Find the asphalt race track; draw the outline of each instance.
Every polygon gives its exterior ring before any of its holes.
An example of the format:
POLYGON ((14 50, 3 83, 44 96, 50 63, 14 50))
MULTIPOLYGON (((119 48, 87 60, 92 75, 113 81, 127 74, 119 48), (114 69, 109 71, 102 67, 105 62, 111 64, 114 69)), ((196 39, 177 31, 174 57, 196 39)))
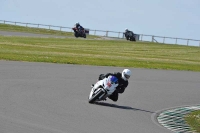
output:
POLYGON ((192 105, 199 104, 200 98, 200 72, 178 71, 162 70, 144 69, 130 68, 133 74, 129 81, 129 85, 125 92, 119 96, 119 100, 117 102, 113 102, 110 100, 96 104, 88 104, 88 96, 91 89, 90 84, 95 83, 99 74, 102 73, 122 71, 125 68, 115 67, 106 67, 94 66, 42 63, 23 62, 13 61, 0 61, 0 133, 171 133, 171 131, 159 125, 153 117, 155 113, 165 109, 188 105, 192 105))

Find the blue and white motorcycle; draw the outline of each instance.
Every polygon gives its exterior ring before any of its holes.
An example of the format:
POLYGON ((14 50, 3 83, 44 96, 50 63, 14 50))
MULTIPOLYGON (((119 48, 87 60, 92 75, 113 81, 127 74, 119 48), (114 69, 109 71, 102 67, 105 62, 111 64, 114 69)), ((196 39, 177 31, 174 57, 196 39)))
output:
POLYGON ((98 81, 93 87, 91 90, 90 94, 89 95, 89 103, 93 103, 97 101, 101 101, 106 99, 108 97, 115 91, 117 86, 118 86, 118 79, 114 76, 108 76, 108 77, 103 79, 103 80, 98 81))

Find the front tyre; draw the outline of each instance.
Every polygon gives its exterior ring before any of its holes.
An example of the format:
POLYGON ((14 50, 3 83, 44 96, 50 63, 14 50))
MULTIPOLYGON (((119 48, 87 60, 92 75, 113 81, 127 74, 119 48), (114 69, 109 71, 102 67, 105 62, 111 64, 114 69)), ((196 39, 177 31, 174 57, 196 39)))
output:
POLYGON ((89 99, 89 103, 93 103, 103 94, 105 93, 102 91, 102 88, 100 91, 95 94, 95 95, 90 98, 92 99, 89 99))
POLYGON ((77 32, 74 32, 74 35, 77 39, 79 36, 77 32))

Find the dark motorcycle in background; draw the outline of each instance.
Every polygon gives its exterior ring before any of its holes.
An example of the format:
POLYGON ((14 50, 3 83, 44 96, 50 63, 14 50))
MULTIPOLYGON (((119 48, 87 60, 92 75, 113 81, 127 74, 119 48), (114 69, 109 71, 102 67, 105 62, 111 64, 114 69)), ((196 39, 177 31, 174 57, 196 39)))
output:
POLYGON ((124 34, 127 40, 134 41, 136 41, 134 33, 131 31, 127 31, 129 32, 125 32, 124 34))
POLYGON ((80 30, 75 27, 73 28, 72 28, 74 32, 74 35, 76 38, 81 37, 86 38, 86 34, 84 29, 82 29, 80 30))

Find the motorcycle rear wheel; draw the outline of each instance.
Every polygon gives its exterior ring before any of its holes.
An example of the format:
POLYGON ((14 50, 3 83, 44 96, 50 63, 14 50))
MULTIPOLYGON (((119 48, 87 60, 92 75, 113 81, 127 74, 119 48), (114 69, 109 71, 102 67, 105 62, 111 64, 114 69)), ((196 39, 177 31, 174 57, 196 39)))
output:
POLYGON ((85 38, 86 38, 86 35, 82 36, 85 38))
POLYGON ((136 41, 134 37, 133 37, 129 40, 132 41, 136 41))

